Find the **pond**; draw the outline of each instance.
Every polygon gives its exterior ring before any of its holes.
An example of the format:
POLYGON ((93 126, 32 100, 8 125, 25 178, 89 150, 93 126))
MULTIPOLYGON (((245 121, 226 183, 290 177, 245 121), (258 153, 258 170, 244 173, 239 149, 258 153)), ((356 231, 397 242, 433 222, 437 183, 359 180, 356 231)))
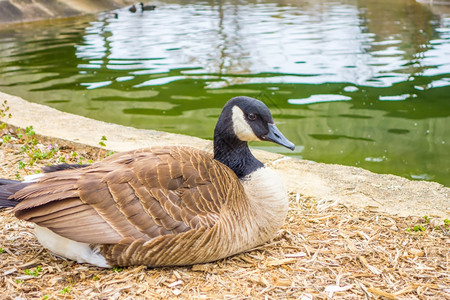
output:
POLYGON ((254 147, 320 162, 357 166, 379 173, 391 173, 413 179, 430 180, 450 186, 450 8, 444 6, 439 9, 407 0, 388 0, 231 1, 173 1, 156 2, 157 10, 132 13, 126 8, 98 15, 4 27, 0 28, 0 90, 65 111, 101 120, 135 127, 180 133, 211 139, 215 123, 223 105, 230 98, 241 94, 258 98, 269 106, 280 129, 297 147, 293 153, 274 145, 255 143, 254 147))

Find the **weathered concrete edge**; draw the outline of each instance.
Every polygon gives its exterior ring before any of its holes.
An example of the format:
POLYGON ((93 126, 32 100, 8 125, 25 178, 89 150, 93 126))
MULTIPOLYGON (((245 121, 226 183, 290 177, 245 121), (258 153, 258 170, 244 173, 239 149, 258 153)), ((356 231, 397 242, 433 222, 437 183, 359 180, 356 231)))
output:
POLYGON ((81 0, 62 0, 40 1, 22 1, 0 0, 0 26, 12 24, 62 18, 66 18, 89 14, 105 11, 129 5, 136 2, 132 0, 101 0, 97 1, 81 0))
MULTIPOLYGON (((437 183, 421 181, 411 181, 397 176, 376 174, 360 168, 318 163, 291 158, 263 151, 254 151, 256 156, 279 173, 285 182, 290 192, 313 198, 324 206, 341 203, 356 209, 368 207, 376 211, 385 212, 402 216, 416 215, 421 216, 427 215, 439 218, 448 218, 450 214, 450 189, 437 183)), ((158 145, 183 145, 190 146, 208 151, 212 151, 212 143, 199 138, 150 130, 143 130, 95 120, 59 111, 50 107, 28 102, 21 98, 0 92, 0 101, 7 100, 12 117, 7 122, 14 126, 23 128, 32 125, 38 134, 96 147, 102 136, 107 136, 107 148, 114 151, 124 151, 158 145)))
POLYGON ((7 104, 12 117, 5 121, 14 126, 23 128, 32 125, 37 133, 44 136, 54 137, 91 146, 98 147, 101 136, 107 136, 107 148, 114 151, 123 151, 155 145, 173 145, 177 144, 186 145, 195 145, 197 148, 208 149, 210 142, 194 137, 151 130, 143 130, 100 121, 60 111, 53 108, 38 104, 29 102, 19 97, 0 92, 0 101, 7 100, 7 104))

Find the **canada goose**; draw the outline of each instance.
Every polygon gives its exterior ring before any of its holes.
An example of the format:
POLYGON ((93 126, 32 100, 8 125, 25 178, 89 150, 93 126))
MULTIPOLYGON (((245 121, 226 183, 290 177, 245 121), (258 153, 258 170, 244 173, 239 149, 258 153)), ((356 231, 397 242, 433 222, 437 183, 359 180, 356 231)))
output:
POLYGON ((149 10, 154 10, 156 7, 156 5, 144 5, 141 1, 140 4, 142 11, 149 10))
POLYGON ((135 5, 133 4, 129 9, 130 12, 135 13, 137 10, 135 5))
POLYGON ((114 154, 103 160, 88 166, 62 165, 48 168, 41 176, 30 182, 20 182, 13 180, 0 180, 0 206, 15 206, 13 211, 17 218, 35 223, 35 232, 40 243, 55 254, 83 263, 88 263, 101 267, 137 265, 158 266, 186 265, 214 261, 253 248, 269 240, 283 224, 288 208, 287 192, 280 178, 253 156, 246 142, 258 140, 274 142, 293 150, 295 145, 285 138, 275 125, 269 109, 260 100, 241 96, 230 99, 224 107, 214 130, 214 154, 188 147, 177 146, 155 147, 114 154))

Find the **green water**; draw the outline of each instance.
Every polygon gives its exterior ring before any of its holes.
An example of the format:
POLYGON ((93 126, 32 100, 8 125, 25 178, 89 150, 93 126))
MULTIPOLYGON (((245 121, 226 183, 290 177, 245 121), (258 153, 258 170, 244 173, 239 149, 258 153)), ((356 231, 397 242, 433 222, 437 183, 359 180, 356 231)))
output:
POLYGON ((0 90, 32 101, 91 118, 137 127, 181 133, 210 139, 222 106, 232 96, 245 95, 261 99, 269 106, 280 129, 297 147, 294 153, 276 146, 260 143, 252 146, 315 161, 357 166, 379 173, 390 173, 414 179, 433 180, 450 187, 450 7, 427 7, 408 0, 384 1, 180 1, 159 2, 156 11, 132 14, 126 8, 115 11, 119 17, 106 13, 82 18, 0 27, 0 90))

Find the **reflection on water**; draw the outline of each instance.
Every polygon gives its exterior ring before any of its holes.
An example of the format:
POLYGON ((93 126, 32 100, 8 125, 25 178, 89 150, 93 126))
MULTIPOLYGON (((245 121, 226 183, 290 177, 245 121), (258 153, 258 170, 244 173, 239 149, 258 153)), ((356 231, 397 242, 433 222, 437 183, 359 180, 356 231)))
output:
MULTIPOLYGON (((392 173, 415 179, 435 180, 450 187, 450 14, 437 14, 427 7, 408 0, 330 1, 188 1, 175 0, 160 3, 155 11, 132 14, 126 8, 117 11, 118 19, 108 13, 81 18, 0 29, 0 90, 63 110, 94 118, 136 127, 176 132, 210 138, 221 107, 231 96, 244 95, 259 98, 269 105, 280 128, 297 146, 294 156, 325 162, 359 166, 381 173, 392 173)), ((267 150, 281 152, 280 147, 254 144, 267 150)))

